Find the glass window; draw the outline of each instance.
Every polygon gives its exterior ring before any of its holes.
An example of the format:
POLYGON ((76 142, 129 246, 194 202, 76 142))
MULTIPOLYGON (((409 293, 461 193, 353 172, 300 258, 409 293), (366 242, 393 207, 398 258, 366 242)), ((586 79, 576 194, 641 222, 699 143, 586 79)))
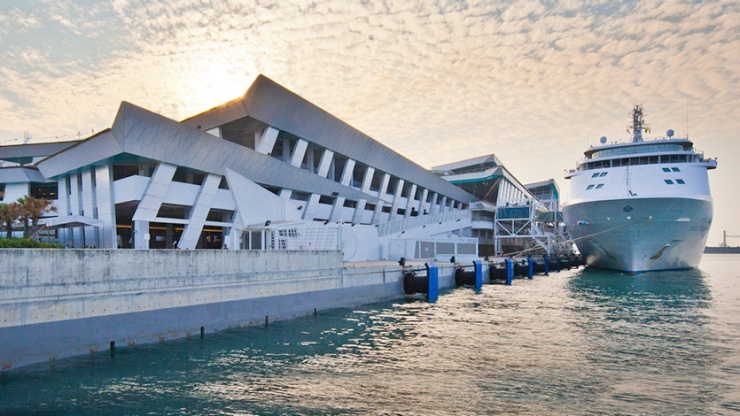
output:
POLYGON ((599 177, 603 177, 607 175, 608 172, 602 172, 599 176, 599 177))
POLYGON ((58 200, 58 182, 45 183, 31 182, 30 185, 30 195, 34 198, 52 200, 58 200))
POLYGON ((681 184, 685 184, 684 180, 680 179, 678 179, 677 178, 676 183, 681 184))
POLYGON ((596 187, 596 189, 600 189, 604 186, 603 182, 602 184, 598 184, 596 187))
POLYGON ((592 189, 595 185, 592 184, 590 185, 585 189, 589 190, 592 189))
POLYGON ((661 169, 664 171, 662 172, 669 172, 671 171, 670 168, 665 167, 661 169))
POLYGON ((599 173, 598 172, 591 175, 593 176, 590 177, 594 178, 599 176, 599 173))
POLYGON ((680 169, 676 167, 674 167, 670 169, 674 172, 680 172, 680 169))
POLYGON ((673 181, 669 179, 665 179, 667 180, 664 180, 666 184, 670 184, 669 185, 673 184, 673 181))

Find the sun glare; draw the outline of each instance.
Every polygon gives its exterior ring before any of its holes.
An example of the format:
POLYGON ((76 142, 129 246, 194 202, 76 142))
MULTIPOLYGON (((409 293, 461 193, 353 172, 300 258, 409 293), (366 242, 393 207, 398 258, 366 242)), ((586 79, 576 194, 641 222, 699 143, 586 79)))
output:
POLYGON ((236 71, 234 68, 227 68, 217 65, 213 65, 203 72, 199 77, 199 82, 196 82, 193 88, 193 96, 187 103, 188 107, 197 112, 206 110, 242 96, 245 92, 252 79, 247 72, 236 71))

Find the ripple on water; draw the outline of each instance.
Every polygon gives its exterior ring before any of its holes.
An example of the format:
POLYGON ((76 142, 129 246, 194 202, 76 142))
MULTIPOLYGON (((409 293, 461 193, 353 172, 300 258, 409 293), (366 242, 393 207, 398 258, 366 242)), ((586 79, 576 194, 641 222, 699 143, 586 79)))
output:
POLYGON ((530 280, 516 280, 512 286, 485 286, 478 295, 466 288, 444 292, 437 303, 405 301, 329 311, 290 321, 272 323, 268 326, 234 329, 207 336, 119 350, 113 358, 103 355, 62 360, 51 370, 42 367, 2 374, 0 381, 0 413, 141 414, 372 414, 662 414, 729 414, 740 410, 740 301, 740 288, 734 281, 737 262, 703 263, 703 272, 659 273, 635 276, 595 271, 570 271, 530 280))

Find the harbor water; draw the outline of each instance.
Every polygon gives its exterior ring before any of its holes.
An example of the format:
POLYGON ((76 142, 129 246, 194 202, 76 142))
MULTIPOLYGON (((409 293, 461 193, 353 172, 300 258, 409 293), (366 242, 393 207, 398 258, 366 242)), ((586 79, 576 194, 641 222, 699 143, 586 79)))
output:
POLYGON ((443 292, 434 305, 417 298, 328 312, 265 326, 234 329, 153 345, 117 348, 113 354, 99 353, 0 373, 0 414, 149 415, 309 415, 354 414, 360 415, 599 414, 740 414, 740 255, 705 255, 699 270, 632 275, 581 269, 513 281, 513 286, 487 285, 478 293, 467 287, 443 292))

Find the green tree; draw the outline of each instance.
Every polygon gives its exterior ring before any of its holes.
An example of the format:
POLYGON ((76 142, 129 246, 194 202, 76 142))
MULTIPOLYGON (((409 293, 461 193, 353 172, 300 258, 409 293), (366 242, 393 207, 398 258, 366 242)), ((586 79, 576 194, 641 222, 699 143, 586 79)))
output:
POLYGON ((31 236, 38 241, 37 233, 39 230, 38 222, 45 212, 56 212, 57 210, 52 201, 40 198, 35 198, 31 196, 26 196, 18 199, 17 201, 20 207, 20 218, 23 222, 25 227, 25 234, 31 236))
POLYGON ((6 238, 12 238, 12 233, 13 225, 20 217, 20 205, 14 202, 12 203, 0 203, 0 224, 6 231, 6 238))

